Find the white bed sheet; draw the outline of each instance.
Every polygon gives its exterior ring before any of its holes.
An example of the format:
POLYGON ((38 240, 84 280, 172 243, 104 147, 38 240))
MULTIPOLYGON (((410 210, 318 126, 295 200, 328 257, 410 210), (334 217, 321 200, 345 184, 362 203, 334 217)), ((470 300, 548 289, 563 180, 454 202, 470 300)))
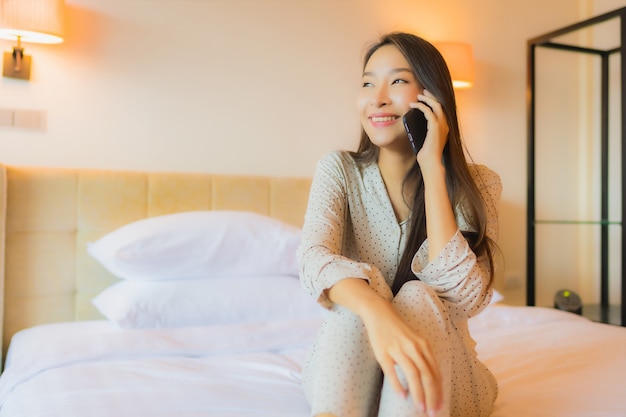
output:
POLYGON ((0 378, 0 416, 116 417, 170 416, 185 417, 216 416, 242 417, 247 416, 307 416, 308 408, 301 389, 300 365, 320 321, 316 320, 301 320, 297 322, 283 322, 144 330, 122 330, 105 321, 54 324, 34 327, 16 335, 7 358, 6 370, 0 378))
MULTIPOLYGON (((7 358, 6 370, 0 378, 0 417, 135 417, 154 416, 207 417, 308 416, 309 410, 300 385, 300 369, 320 321, 316 319, 281 323, 233 325, 147 330, 121 330, 105 321, 54 324, 34 327, 16 335, 7 358)), ((626 417, 626 393, 622 380, 626 372, 626 328, 595 323, 578 316, 547 308, 494 305, 470 322, 480 358, 486 362, 499 381, 500 392, 491 417, 626 417)))
POLYGON ((500 390, 491 417, 626 417, 626 328, 617 326, 592 322, 580 316, 550 308, 529 307, 491 306, 478 316, 470 320, 470 330, 477 344, 478 355, 490 368, 498 381, 500 390))

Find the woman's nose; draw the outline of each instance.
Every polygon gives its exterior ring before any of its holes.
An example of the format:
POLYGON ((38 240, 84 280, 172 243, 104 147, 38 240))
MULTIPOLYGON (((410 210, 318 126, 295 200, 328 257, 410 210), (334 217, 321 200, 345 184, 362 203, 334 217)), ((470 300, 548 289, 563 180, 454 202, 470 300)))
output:
POLYGON ((382 107, 386 105, 390 104, 390 100, 387 88, 382 87, 377 89, 376 93, 374 96, 373 100, 373 104, 377 107, 382 107))

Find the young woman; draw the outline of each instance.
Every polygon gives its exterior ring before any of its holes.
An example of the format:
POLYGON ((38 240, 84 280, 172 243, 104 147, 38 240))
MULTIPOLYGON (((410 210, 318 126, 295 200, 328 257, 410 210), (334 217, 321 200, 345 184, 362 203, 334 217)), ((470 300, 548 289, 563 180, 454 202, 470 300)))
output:
POLYGON ((466 320, 489 305, 493 275, 493 247, 497 232, 497 208, 502 188, 498 175, 483 166, 467 165, 457 119, 455 98, 447 65, 435 47, 419 37, 405 33, 391 33, 383 38, 366 53, 358 106, 362 127, 361 141, 357 152, 337 151, 322 157, 315 172, 298 255, 301 280, 305 289, 331 311, 320 330, 303 371, 303 385, 314 416, 359 417, 488 416, 497 394, 496 380, 477 358, 466 320), (401 117, 413 107, 423 111, 429 128, 423 146, 415 156, 408 140, 401 117))

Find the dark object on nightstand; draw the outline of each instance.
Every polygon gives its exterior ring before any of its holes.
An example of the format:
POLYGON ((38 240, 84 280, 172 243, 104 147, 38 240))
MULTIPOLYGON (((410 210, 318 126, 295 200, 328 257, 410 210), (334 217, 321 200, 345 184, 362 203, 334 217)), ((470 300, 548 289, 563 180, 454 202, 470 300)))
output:
POLYGON ((569 290, 565 289, 557 292, 555 296, 554 303, 554 307, 558 309, 577 314, 582 315, 582 304, 581 299, 578 294, 569 290))

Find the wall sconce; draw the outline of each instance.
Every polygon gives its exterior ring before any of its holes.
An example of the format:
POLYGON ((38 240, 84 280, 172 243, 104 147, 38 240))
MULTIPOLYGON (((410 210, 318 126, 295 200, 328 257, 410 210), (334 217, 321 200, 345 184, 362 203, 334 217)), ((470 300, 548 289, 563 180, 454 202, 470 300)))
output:
POLYGON ((469 88, 473 86, 474 78, 474 63, 472 49, 471 45, 465 43, 447 42, 434 42, 434 46, 438 49, 444 58, 449 68, 454 88, 459 89, 469 88))
POLYGON ((13 48, 13 52, 4 52, 3 75, 7 77, 30 80, 31 57, 24 55, 24 50, 22 46, 22 42, 49 44, 63 43, 63 16, 64 0, 0 0, 0 38, 16 41, 17 45, 13 48))

